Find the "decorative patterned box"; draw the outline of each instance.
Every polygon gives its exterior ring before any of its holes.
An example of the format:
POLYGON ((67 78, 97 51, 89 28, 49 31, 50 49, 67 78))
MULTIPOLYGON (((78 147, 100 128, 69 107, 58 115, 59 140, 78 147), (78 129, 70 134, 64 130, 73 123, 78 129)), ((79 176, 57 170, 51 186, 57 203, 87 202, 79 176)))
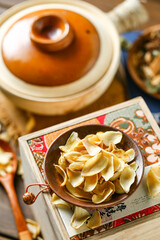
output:
MULTIPOLYGON (((149 196, 146 184, 146 175, 151 165, 156 164, 160 164, 160 130, 148 108, 141 96, 134 99, 81 117, 76 119, 71 120, 31 134, 24 136, 19 139, 20 150, 24 171, 24 177, 26 186, 32 183, 44 183, 43 170, 43 163, 46 152, 52 142, 57 136, 68 128, 78 124, 86 124, 93 123, 110 125, 122 130, 132 137, 138 144, 144 156, 145 162, 145 171, 143 179, 137 191, 128 199, 124 202, 113 207, 102 209, 100 211, 102 221, 102 225, 94 230, 90 230, 84 226, 77 230, 73 229, 70 225, 72 210, 68 209, 59 209, 51 205, 51 194, 46 192, 40 195, 37 200, 32 206, 35 216, 41 227, 43 236, 45 240, 64 239, 78 240, 92 237, 92 239, 96 238, 101 239, 109 239, 109 235, 112 234, 112 240, 119 238, 120 239, 151 239, 144 236, 146 231, 153 231, 143 223, 147 221, 145 216, 150 214, 155 217, 152 219, 153 225, 158 216, 154 214, 160 210, 160 196, 152 198, 149 196), (115 227, 125 224, 125 233, 126 235, 121 238, 115 227), (142 225, 142 220, 137 226, 133 223, 140 220, 132 221, 139 218, 145 219, 144 220, 142 225)), ((37 186, 33 192, 38 192, 37 186)), ((122 226, 118 228, 122 232, 122 226)), ((150 219, 146 218, 148 222, 150 219)))

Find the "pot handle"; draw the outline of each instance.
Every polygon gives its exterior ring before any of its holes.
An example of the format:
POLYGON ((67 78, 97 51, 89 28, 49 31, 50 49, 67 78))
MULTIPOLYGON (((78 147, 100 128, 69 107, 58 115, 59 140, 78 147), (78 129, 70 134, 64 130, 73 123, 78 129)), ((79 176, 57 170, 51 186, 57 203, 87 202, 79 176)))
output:
POLYGON ((48 184, 38 183, 34 183, 29 185, 28 185, 25 192, 23 196, 23 200, 25 204, 30 205, 34 203, 41 192, 48 190, 51 190, 48 184), (36 196, 31 192, 28 192, 28 188, 32 186, 39 186, 43 188, 38 192, 36 196))
POLYGON ((149 17, 147 12, 143 5, 141 4, 139 0, 125 0, 124 2, 120 4, 111 11, 107 13, 106 13, 109 18, 114 24, 117 29, 118 32, 121 33, 132 30, 136 28, 147 21, 149 17))

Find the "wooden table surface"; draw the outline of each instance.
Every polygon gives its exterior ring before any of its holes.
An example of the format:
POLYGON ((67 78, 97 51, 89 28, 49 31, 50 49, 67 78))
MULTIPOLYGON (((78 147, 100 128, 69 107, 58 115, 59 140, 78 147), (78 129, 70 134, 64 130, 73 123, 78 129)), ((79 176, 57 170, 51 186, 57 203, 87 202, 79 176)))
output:
MULTIPOLYGON (((90 106, 86 108, 75 113, 71 113, 67 115, 63 116, 45 117, 35 115, 36 125, 34 130, 37 130, 54 125, 55 124, 69 120, 74 118, 109 106, 125 100, 126 95, 122 93, 123 96, 118 98, 114 100, 108 98, 108 92, 113 91, 113 96, 115 96, 114 86, 118 83, 115 79, 111 86, 103 95, 100 99, 90 106)), ((5 192, 3 188, 0 185, 0 239, 18 239, 16 227, 12 213, 9 201, 5 192)), ((148 22, 141 27, 141 29, 147 26, 151 26, 151 25, 160 23, 160 14, 159 16, 160 8, 160 0, 149 0, 145 2, 145 6, 148 11, 150 18, 149 22, 148 22)), ((22 200, 22 196, 24 192, 24 188, 23 181, 17 176, 15 180, 15 185, 19 201, 23 212, 25 217, 29 218, 34 219, 31 211, 27 205, 26 207, 22 200)), ((106 12, 107 12, 117 5, 119 3, 123 1, 119 0, 111 0, 113 1, 105 0, 87 0, 87 2, 91 3, 106 12)), ((6 10, 10 7, 18 3, 23 2, 20 0, 0 0, 0 14, 6 10)), ((119 234, 117 237, 121 235, 119 234)), ((123 87, 122 91, 123 93, 123 87)), ((160 240, 160 234, 159 237, 160 240)))

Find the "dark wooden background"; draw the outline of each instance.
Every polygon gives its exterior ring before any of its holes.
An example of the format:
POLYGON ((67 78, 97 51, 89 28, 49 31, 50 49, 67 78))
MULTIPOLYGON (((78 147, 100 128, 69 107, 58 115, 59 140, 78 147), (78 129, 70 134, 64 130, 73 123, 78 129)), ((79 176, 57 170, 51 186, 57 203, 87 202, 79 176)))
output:
MULTIPOLYGON (((107 90, 100 99, 93 104, 86 108, 75 113, 71 113, 67 115, 63 116, 45 117, 35 115, 36 123, 34 130, 36 130, 51 126, 52 125, 69 120, 82 115, 107 107, 113 103, 109 102, 107 98, 108 94, 107 90)), ((0 240, 9 239, 18 239, 16 227, 12 213, 9 201, 5 192, 3 188, 0 185, 0 240)), ((146 28, 144 27, 160 23, 160 0, 149 0, 145 2, 145 6, 148 11, 150 18, 149 22, 140 27, 141 29, 146 28)), ((15 180, 15 185, 19 201, 25 217, 29 218, 34 219, 31 211, 28 206, 23 203, 22 198, 24 191, 23 181, 17 176, 15 180)), ((88 0, 86 1, 98 7, 104 11, 107 12, 116 6, 117 4, 123 2, 120 0, 88 0)), ((0 0, 0 14, 2 13, 10 7, 18 3, 23 2, 20 0, 0 0)), ((117 101, 123 100, 122 98, 117 101)))

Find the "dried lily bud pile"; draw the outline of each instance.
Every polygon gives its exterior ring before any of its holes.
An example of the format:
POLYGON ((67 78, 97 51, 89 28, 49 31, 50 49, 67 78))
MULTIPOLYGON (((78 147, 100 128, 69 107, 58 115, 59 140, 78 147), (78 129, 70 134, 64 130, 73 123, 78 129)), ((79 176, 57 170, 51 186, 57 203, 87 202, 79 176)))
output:
POLYGON ((134 63, 138 74, 140 78, 144 81, 145 85, 147 88, 148 92, 152 94, 156 93, 160 93, 160 30, 152 32, 151 32, 143 37, 143 41, 141 43, 138 48, 139 48, 137 52, 134 56, 134 63))
POLYGON ((77 133, 75 132, 72 133, 67 141, 65 146, 60 146, 61 151, 61 155, 58 161, 58 165, 54 165, 58 173, 62 176, 63 180, 60 186, 66 186, 67 189, 73 196, 87 200, 89 200, 96 204, 108 201, 115 192, 120 194, 129 192, 131 186, 135 180, 136 173, 135 170, 137 167, 135 162, 129 165, 128 163, 132 161, 135 157, 135 153, 133 149, 130 149, 126 151, 117 147, 116 144, 120 143, 122 138, 122 133, 118 131, 108 131, 106 132, 97 132, 97 134, 88 135, 82 139, 79 138, 77 133))
MULTIPOLYGON (((64 146, 60 146, 61 154, 57 165, 54 165, 57 171, 63 179, 61 186, 65 186, 69 193, 78 198, 93 202, 95 205, 110 200, 114 193, 122 194, 130 192, 130 186, 134 183, 136 175, 137 165, 135 161, 133 161, 135 157, 135 153, 133 149, 129 149, 126 151, 117 147, 116 144, 120 143, 122 139, 122 133, 118 131, 109 131, 105 132, 97 132, 96 134, 88 135, 81 140, 76 132, 72 132, 65 145, 64 146)), ((100 220, 99 211, 93 214, 92 218, 88 220, 89 228, 92 228, 93 222, 93 218, 96 218, 96 224, 100 225, 100 220)), ((64 201, 60 199, 55 195, 52 196, 52 202, 57 205, 63 205, 64 201)), ((78 215, 74 212, 71 223, 72 227, 77 228, 80 224, 76 222, 76 220, 78 215)), ((91 216, 89 215, 85 215, 83 210, 85 221, 91 216)), ((78 211, 76 206, 75 211, 78 211)))

